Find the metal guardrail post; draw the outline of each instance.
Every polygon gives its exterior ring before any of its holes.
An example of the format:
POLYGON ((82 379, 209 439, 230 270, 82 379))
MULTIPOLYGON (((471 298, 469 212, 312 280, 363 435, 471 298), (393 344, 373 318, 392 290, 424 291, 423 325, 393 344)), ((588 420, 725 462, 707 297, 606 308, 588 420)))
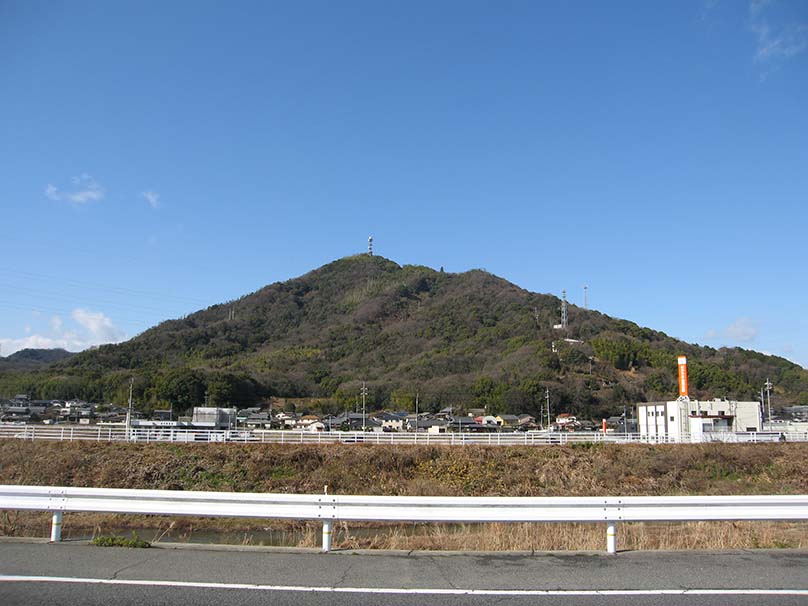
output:
POLYGON ((329 552, 331 550, 332 532, 332 524, 331 520, 323 520, 322 543, 322 552, 325 553, 329 552))
POLYGON ((52 522, 51 535, 50 542, 61 542, 62 518, 63 514, 60 510, 53 513, 52 522))
POLYGON ((607 553, 611 555, 616 554, 616 522, 612 521, 607 522, 607 553))

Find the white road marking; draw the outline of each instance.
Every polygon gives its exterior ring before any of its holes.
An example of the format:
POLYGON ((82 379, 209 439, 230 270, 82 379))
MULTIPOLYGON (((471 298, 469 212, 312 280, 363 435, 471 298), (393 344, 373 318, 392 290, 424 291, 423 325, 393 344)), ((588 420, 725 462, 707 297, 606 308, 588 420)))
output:
POLYGON ((316 586, 292 586, 237 583, 188 582, 180 581, 59 577, 10 575, 0 575, 0 583, 25 583, 29 582, 145 586, 152 586, 186 588, 224 589, 325 593, 356 593, 379 594, 494 596, 644 596, 667 595, 724 595, 729 596, 756 595, 785 595, 808 596, 808 589, 695 589, 617 590, 610 589, 594 590, 525 590, 417 588, 330 587, 316 586))

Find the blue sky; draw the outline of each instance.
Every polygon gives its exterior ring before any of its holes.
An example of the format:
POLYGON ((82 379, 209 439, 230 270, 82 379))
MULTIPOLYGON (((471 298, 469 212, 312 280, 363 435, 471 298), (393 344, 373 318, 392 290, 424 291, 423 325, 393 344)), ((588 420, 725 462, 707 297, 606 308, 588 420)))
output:
POLYGON ((363 251, 372 233, 377 253, 403 264, 421 264, 458 272, 482 267, 531 291, 560 295, 579 305, 587 283, 590 307, 704 346, 739 346, 783 356, 808 367, 807 268, 808 254, 808 4, 802 1, 520 2, 36 2, 0 1, 0 197, 4 254, 0 258, 0 353, 5 356, 25 346, 79 348, 132 337, 152 325, 305 273, 337 258, 363 251))

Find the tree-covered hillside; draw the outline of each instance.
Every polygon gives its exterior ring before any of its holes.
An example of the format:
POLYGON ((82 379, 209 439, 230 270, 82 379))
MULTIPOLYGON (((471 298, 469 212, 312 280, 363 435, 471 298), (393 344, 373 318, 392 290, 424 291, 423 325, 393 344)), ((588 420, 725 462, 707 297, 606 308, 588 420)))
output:
POLYGON ((55 362, 69 358, 76 354, 60 349, 23 349, 12 354, 6 357, 0 357, 0 372, 8 370, 30 370, 41 369, 55 362))
POLYGON ((81 397, 96 401, 125 401, 130 377, 134 376, 138 401, 154 407, 171 405, 180 409, 204 403, 206 391, 211 404, 247 406, 272 395, 316 399, 321 408, 337 410, 355 403, 362 381, 367 382, 371 407, 412 408, 416 392, 424 409, 448 406, 487 407, 491 411, 537 412, 549 387, 553 409, 600 417, 637 401, 673 398, 676 394, 676 354, 688 354, 692 396, 756 399, 766 377, 774 381, 778 403, 808 402, 808 372, 784 359, 739 349, 712 349, 686 344, 651 329, 569 305, 569 326, 565 332, 552 328, 559 318, 560 300, 553 296, 531 293, 480 269, 454 275, 419 266, 402 266, 381 257, 360 255, 341 259, 295 279, 271 285, 235 301, 211 307, 178 320, 167 321, 122 344, 86 351, 37 373, 1 372, 0 394, 27 392, 41 398, 81 397))

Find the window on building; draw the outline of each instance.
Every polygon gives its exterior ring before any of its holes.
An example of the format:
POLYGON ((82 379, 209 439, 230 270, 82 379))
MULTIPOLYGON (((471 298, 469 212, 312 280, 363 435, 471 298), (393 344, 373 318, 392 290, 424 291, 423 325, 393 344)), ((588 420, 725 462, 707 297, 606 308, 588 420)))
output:
POLYGON ((670 416, 670 422, 674 422, 674 416, 670 416))

